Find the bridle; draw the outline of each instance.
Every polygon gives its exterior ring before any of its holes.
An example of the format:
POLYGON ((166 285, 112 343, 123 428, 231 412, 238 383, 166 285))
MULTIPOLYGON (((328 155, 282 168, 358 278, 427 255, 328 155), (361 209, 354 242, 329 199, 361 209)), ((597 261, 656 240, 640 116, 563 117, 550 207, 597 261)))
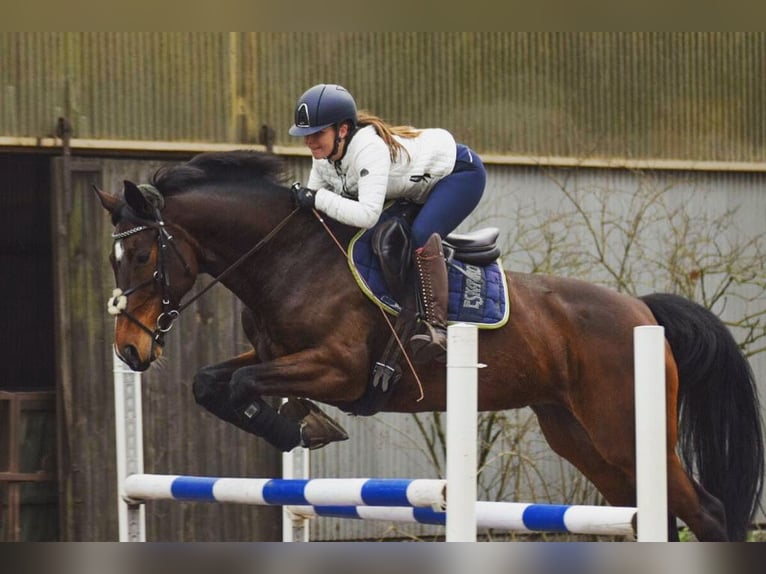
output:
POLYGON ((155 345, 163 346, 165 334, 170 331, 184 306, 173 306, 170 294, 170 277, 166 269, 168 248, 170 248, 181 263, 187 275, 192 275, 192 270, 159 215, 156 222, 148 222, 118 233, 111 233, 115 242, 145 231, 154 231, 158 234, 156 238, 157 250, 156 268, 150 278, 124 291, 119 288, 115 289, 107 303, 107 311, 114 316, 123 315, 152 337, 153 352, 155 345), (146 325, 133 314, 127 310, 127 298, 131 295, 153 284, 159 289, 162 306, 162 310, 158 316, 153 329, 146 325))
POLYGON ((125 231, 111 234, 115 242, 145 231, 156 231, 157 235, 156 239, 158 252, 156 269, 150 278, 124 291, 116 287, 107 303, 107 310, 110 315, 116 316, 123 315, 152 337, 152 355, 156 346, 163 347, 165 334, 170 331, 183 310, 187 308, 226 276, 259 250, 279 232, 299 209, 295 208, 259 242, 217 276, 199 292, 183 304, 174 306, 170 294, 170 277, 166 269, 168 247, 172 250, 183 266, 187 275, 192 275, 192 270, 168 230, 160 214, 159 209, 155 209, 155 221, 143 221, 138 225, 125 231), (153 284, 158 285, 163 309, 158 316, 154 328, 149 327, 127 310, 127 297, 153 284))

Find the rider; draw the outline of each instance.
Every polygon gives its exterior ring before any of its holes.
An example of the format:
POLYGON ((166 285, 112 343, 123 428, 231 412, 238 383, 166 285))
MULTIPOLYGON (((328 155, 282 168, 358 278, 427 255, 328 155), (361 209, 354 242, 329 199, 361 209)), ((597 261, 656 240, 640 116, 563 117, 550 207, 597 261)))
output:
MULTIPOLYGON (((304 209, 315 208, 342 223, 361 228, 371 228, 377 223, 387 199, 404 198, 422 206, 411 225, 411 239, 414 253, 419 312, 426 330, 409 339, 415 358, 421 360, 443 355, 446 349, 447 302, 447 275, 441 239, 454 230, 476 207, 485 189, 486 172, 479 156, 465 145, 457 143, 452 135, 442 128, 418 129, 411 126, 391 126, 378 117, 359 110, 352 95, 343 87, 335 84, 319 84, 310 88, 298 99, 295 109, 295 124, 288 130, 291 136, 301 136, 314 157, 307 187, 293 186, 295 204, 304 209)), ((409 251, 401 257, 409 268, 409 251)))

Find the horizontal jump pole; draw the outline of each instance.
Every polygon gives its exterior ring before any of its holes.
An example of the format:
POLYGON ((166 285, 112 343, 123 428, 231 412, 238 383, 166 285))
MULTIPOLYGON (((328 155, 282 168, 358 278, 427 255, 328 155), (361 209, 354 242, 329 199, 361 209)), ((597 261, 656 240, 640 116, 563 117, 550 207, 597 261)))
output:
POLYGON ((268 505, 351 506, 405 506, 442 509, 446 507, 446 480, 426 479, 368 479, 362 478, 342 479, 328 478, 306 479, 274 479, 224 478, 193 476, 144 474, 132 474, 125 479, 123 487, 123 497, 130 505, 150 500, 171 500, 268 505))
MULTIPOLYGON (((493 529, 518 532, 548 532, 599 535, 635 536, 636 508, 626 507, 564 505, 478 501, 476 505, 477 527, 481 529, 493 529)), ((365 506, 288 506, 287 510, 298 518, 333 517, 406 523, 445 525, 447 513, 428 508, 365 506)))

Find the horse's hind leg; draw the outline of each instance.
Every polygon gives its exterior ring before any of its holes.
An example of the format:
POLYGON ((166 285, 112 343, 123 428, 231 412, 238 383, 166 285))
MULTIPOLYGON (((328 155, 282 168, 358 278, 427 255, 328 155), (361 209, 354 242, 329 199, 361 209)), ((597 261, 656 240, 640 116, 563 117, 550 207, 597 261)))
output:
POLYGON ((537 416, 540 427, 548 443, 555 452, 570 462, 592 482, 611 505, 618 506, 630 506, 635 504, 635 495, 632 481, 620 468, 609 463, 595 446, 590 436, 577 419, 566 408, 552 405, 536 405, 531 407, 537 416))
MULTIPOLYGON (((635 475, 632 446, 620 455, 614 455, 614 444, 620 444, 619 437, 613 436, 608 447, 599 448, 592 440, 588 432, 570 412, 562 407, 547 405, 533 407, 545 436, 553 450, 568 460, 588 478, 613 506, 632 506, 636 505, 635 492, 635 475), (626 454, 629 459, 619 464, 610 461, 624 459, 626 454)), ((675 516, 682 519, 700 541, 726 541, 724 511, 720 502, 705 491, 690 479, 676 454, 670 451, 667 458, 669 515, 669 540, 678 541, 675 516)))
POLYGON ((699 541, 709 542, 716 541, 727 541, 725 511, 720 501, 711 495, 687 475, 675 453, 668 456, 668 500, 671 511, 685 522, 699 541))
MULTIPOLYGON (((609 503, 614 506, 635 506, 635 494, 634 479, 619 467, 608 462, 594 444, 589 434, 571 412, 561 406, 544 405, 531 407, 537 416, 540 427, 548 443, 555 452, 570 462, 589 479, 609 503)), ((678 533, 673 516, 668 516, 669 541, 678 541, 678 533)))

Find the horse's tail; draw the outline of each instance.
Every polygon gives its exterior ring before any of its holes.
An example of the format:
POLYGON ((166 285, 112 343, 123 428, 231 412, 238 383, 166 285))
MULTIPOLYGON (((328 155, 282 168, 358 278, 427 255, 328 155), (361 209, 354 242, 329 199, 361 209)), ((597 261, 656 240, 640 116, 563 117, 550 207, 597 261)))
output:
POLYGON ((705 490, 720 500, 725 507, 729 539, 742 541, 760 504, 763 485, 764 451, 758 396, 753 374, 748 362, 728 329, 718 317, 704 307, 677 295, 653 294, 641 298, 649 307, 659 324, 665 328, 665 334, 678 366, 679 376, 679 394, 678 398, 680 454, 685 465, 696 477, 705 490))

